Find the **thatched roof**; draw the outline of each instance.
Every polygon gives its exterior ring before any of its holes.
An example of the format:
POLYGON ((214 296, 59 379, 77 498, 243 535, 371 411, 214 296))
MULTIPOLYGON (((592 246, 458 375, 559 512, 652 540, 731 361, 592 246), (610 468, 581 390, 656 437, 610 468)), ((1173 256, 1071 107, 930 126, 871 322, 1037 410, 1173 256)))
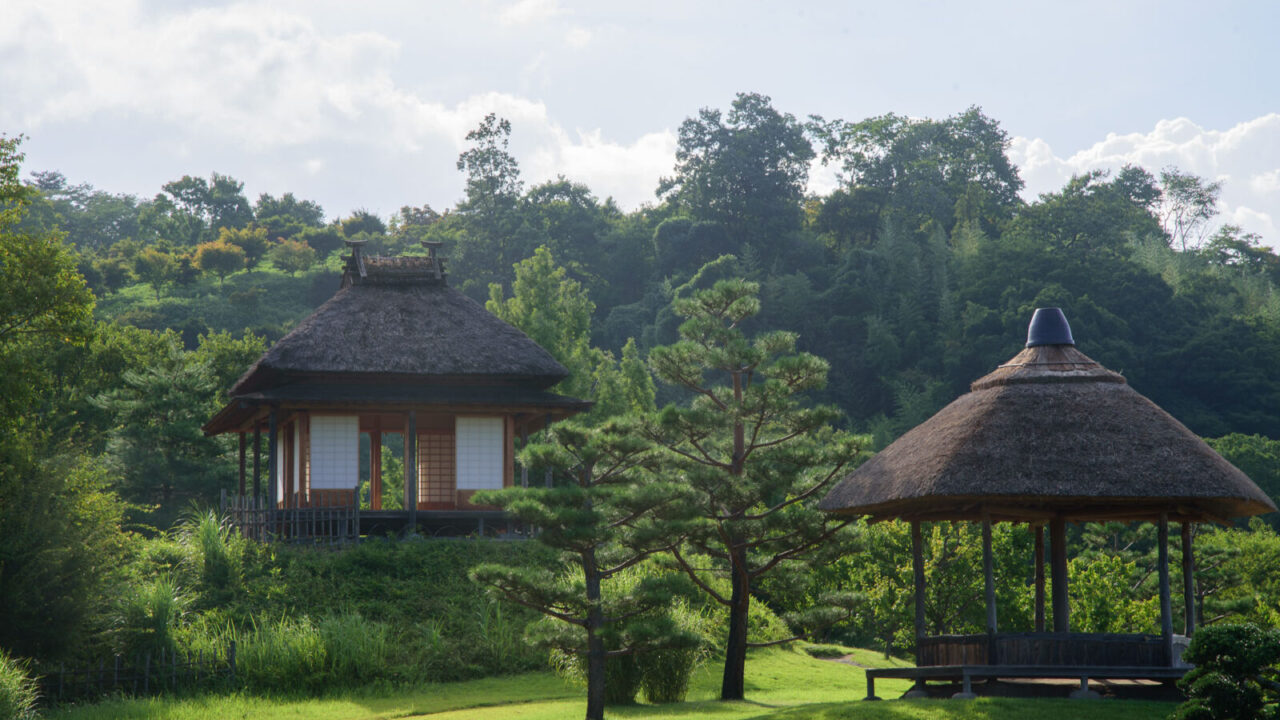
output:
POLYGON ((1039 521, 1058 515, 1073 520, 1144 520, 1166 511, 1173 520, 1218 520, 1275 511, 1275 504, 1248 478, 1174 418, 1130 387, 1121 375, 1107 370, 1070 344, 1031 346, 971 386, 971 390, 895 441, 840 482, 821 503, 822 510, 881 518, 978 519, 985 509, 996 520, 1039 521))
POLYGON ((344 277, 343 288, 260 357, 230 392, 235 397, 285 383, 298 376, 334 376, 340 383, 372 377, 394 378, 405 381, 510 382, 542 389, 568 377, 566 369, 525 334, 486 311, 483 306, 448 286, 434 258, 410 257, 393 258, 359 257, 358 250, 344 277))

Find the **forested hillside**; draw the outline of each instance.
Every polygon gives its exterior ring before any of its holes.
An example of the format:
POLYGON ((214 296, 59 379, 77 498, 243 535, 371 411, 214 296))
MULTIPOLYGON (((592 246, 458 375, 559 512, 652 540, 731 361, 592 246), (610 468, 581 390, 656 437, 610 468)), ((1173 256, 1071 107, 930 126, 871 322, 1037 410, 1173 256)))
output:
MULTIPOLYGON (((77 183, 55 171, 23 169, 20 140, 0 138, 0 618, 0 648, 48 665, 122 647, 154 617, 118 598, 177 598, 226 617, 156 619, 202 638, 269 617, 286 630, 299 604, 246 578, 289 572, 304 561, 241 544, 206 515, 164 536, 193 507, 210 508, 236 478, 235 440, 205 437, 199 428, 224 403, 226 390, 262 351, 336 291, 346 241, 362 241, 373 255, 427 254, 422 241, 442 241, 452 284, 534 337, 576 374, 559 390, 594 399, 608 413, 637 413, 686 399, 674 385, 655 383, 645 364, 650 350, 676 342, 681 318, 672 303, 728 277, 759 293, 759 312, 734 329, 752 338, 770 330, 796 332, 797 347, 831 363, 827 383, 802 399, 840 408, 836 425, 881 447, 930 415, 1021 348, 1033 307, 1062 306, 1081 350, 1117 372, 1243 468, 1274 498, 1280 491, 1280 336, 1280 257, 1261 238, 1216 220, 1217 183, 1167 167, 1090 173, 1028 203, 1000 124, 974 107, 942 120, 885 115, 855 121, 786 114, 761 95, 741 94, 725 109, 700 109, 680 126, 676 163, 645 207, 629 211, 565 178, 528 186, 507 143, 521 129, 492 114, 479 122, 457 162, 466 192, 453 208, 404 207, 388 219, 361 209, 325 208, 287 192, 248 200, 238 179, 196 169, 145 199, 77 183), (805 192, 814 161, 838 168, 841 185, 824 196, 805 192), (231 552, 235 582, 202 576, 207 564, 231 552)), ((831 638, 898 648, 909 636, 905 526, 886 524, 850 527, 856 547, 794 582, 764 579, 749 590, 778 611, 799 611, 828 589, 855 590, 863 605, 831 638)), ((1146 530, 1111 524, 1073 529, 1073 602, 1086 630, 1123 631, 1154 619, 1151 566, 1155 543, 1146 530)), ((1250 531, 1204 532, 1199 605, 1207 623, 1241 616, 1273 625, 1278 613, 1272 563, 1280 538, 1259 523, 1250 531)), ((937 523, 926 550, 943 587, 976 599, 974 528, 937 523)), ((980 607, 931 598, 931 623, 952 631, 981 627, 980 607)), ((1028 537, 1002 525, 997 534, 998 563, 1025 571, 1028 537)), ((1000 617, 1026 618, 1025 580, 1010 570, 1000 617)), ((339 620, 379 625, 396 619, 371 605, 339 620)), ((448 655, 424 625, 403 646, 448 655)), ((463 675, 491 672, 497 648, 463 675)), ((480 622, 487 623, 494 606, 472 597, 480 622)), ((522 631, 523 614, 503 632, 522 631)))
POLYGON ((1202 435, 1273 433, 1280 415, 1279 256, 1258 237, 1214 221, 1218 184, 1170 168, 1091 173, 1029 203, 1019 198, 1023 184, 1006 154, 1008 139, 996 120, 974 107, 941 121, 886 115, 855 122, 798 117, 776 110, 768 97, 743 93, 726 109, 703 109, 680 125, 677 163, 647 206, 628 213, 565 178, 526 188, 506 141, 518 128, 490 115, 471 133, 456 166, 466 177, 466 194, 454 208, 405 207, 388 219, 359 209, 329 222, 322 207, 288 193, 248 201, 238 180, 221 175, 183 176, 148 200, 73 183, 54 171, 31 173, 28 187, 37 193, 23 227, 63 232, 97 301, 97 317, 150 330, 175 330, 190 351, 208 331, 278 337, 334 291, 344 239, 364 239, 375 254, 423 253, 419 240, 444 241, 454 285, 483 302, 494 283, 510 294, 514 264, 544 245, 590 295, 592 344, 615 353, 633 336, 641 353, 676 337, 670 301, 707 261, 734 256, 715 272, 759 281, 764 308, 757 325, 797 331, 801 348, 832 362, 831 382, 820 398, 844 408, 850 429, 872 432, 881 444, 923 419, 1017 349, 1034 306, 1063 306, 1082 348, 1202 435), (842 186, 824 197, 804 194, 813 160, 838 167, 842 186))

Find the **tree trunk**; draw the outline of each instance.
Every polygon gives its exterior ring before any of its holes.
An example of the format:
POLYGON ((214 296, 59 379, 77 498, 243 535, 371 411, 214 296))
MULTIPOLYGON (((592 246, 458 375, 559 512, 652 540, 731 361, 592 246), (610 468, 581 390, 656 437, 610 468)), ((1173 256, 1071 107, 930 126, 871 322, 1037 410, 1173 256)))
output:
POLYGON ((605 672, 606 650, 599 631, 603 623, 603 612, 601 604, 601 581, 594 550, 588 550, 582 554, 582 560, 588 605, 588 611, 586 627, 588 644, 587 653, 587 674, 588 696, 586 720, 603 720, 605 701, 605 672))
POLYGON ((726 656, 722 683, 721 700, 743 700, 745 693, 745 659, 747 647, 748 617, 750 598, 749 582, 745 565, 745 552, 739 548, 732 551, 730 555, 732 595, 729 610, 729 632, 726 648, 726 656))

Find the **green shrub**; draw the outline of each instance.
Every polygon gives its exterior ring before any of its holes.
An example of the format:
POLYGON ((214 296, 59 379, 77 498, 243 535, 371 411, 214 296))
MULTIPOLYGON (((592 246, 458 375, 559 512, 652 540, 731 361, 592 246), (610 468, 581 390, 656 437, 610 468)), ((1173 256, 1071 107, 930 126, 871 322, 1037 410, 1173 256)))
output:
POLYGON ((643 681, 643 670, 635 655, 621 655, 607 658, 605 662, 605 705, 621 705, 634 704, 643 681))
POLYGON ((237 634, 237 674, 246 689, 256 692, 293 694, 324 689, 326 657, 326 644, 320 630, 306 617, 299 619, 284 618, 271 622, 255 623, 248 631, 237 634))
POLYGON ((23 720, 36 717, 35 707, 38 697, 36 682, 28 675, 25 663, 12 658, 0 649, 0 720, 23 720))
POLYGON ((327 617, 320 621, 318 628, 324 643, 327 673, 331 684, 335 686, 350 687, 365 685, 376 680, 384 680, 389 677, 390 641, 389 629, 385 624, 366 620, 358 614, 341 614, 327 617))
POLYGON ((806 653, 813 657, 821 659, 830 659, 841 658, 848 654, 848 650, 842 646, 827 644, 805 644, 802 648, 806 653))
POLYGON ((1280 718, 1280 684, 1280 630, 1260 628, 1251 624, 1209 626, 1197 630, 1183 659, 1196 665, 1178 683, 1189 698, 1174 713, 1175 720, 1260 720, 1280 718))
POLYGON ((119 602, 118 621, 119 649, 129 658, 140 658, 147 654, 157 656, 162 652, 172 654, 177 646, 175 637, 190 600, 171 576, 163 575, 147 585, 136 587, 119 602))

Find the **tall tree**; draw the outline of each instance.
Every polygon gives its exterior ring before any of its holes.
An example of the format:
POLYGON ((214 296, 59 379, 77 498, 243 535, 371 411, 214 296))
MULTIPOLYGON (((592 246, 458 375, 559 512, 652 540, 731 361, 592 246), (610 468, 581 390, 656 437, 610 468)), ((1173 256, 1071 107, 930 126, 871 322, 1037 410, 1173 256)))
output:
POLYGON ((462 291, 479 299, 491 283, 505 284, 510 281, 510 268, 519 260, 529 256, 537 245, 536 234, 523 228, 519 205, 522 188, 518 163, 508 150, 511 131, 511 123, 491 113, 465 137, 472 146, 458 156, 457 169, 466 174, 466 197, 458 204, 456 213, 461 230, 452 249, 452 269, 462 291))
POLYGON ((697 636, 681 630, 662 612, 676 595, 695 591, 680 574, 648 577, 626 594, 606 593, 604 586, 609 580, 679 540, 678 523, 671 515, 682 507, 683 486, 675 479, 659 480, 642 470, 657 470, 655 450, 628 423, 613 421, 593 430, 567 421, 550 430, 551 442, 532 446, 522 452, 522 461, 557 469, 567 481, 554 488, 515 488, 478 494, 477 502, 499 504, 525 523, 540 529, 536 540, 561 552, 572 574, 564 578, 544 569, 489 564, 474 569, 473 577, 513 601, 567 624, 572 630, 543 637, 543 641, 563 651, 586 659, 588 689, 586 720, 603 720, 606 695, 606 660, 658 648, 685 647, 699 643, 697 636))
POLYGON ((1182 250, 1198 249, 1208 232, 1208 223, 1217 213, 1217 203, 1222 187, 1222 181, 1207 182, 1194 174, 1184 172, 1175 167, 1168 167, 1160 171, 1160 183, 1162 191, 1162 201, 1159 208, 1161 224, 1174 246, 1182 250))
POLYGON ((869 187, 883 192, 891 205, 912 218, 932 219, 949 232, 956 223, 964 220, 979 221, 985 232, 991 232, 1021 204, 1018 195, 1024 184, 1006 153, 1009 142, 1007 133, 975 106, 945 120, 917 119, 891 114, 852 123, 843 120, 827 121, 815 116, 810 126, 823 146, 823 163, 840 163, 842 178, 850 188, 869 187))
MULTIPOLYGON (((764 332, 748 339, 741 325, 759 312, 758 285, 740 280, 723 280, 674 303, 675 312, 686 320, 679 327, 681 341, 651 350, 649 359, 657 377, 690 393, 693 399, 687 408, 668 404, 645 429, 650 438, 668 450, 669 464, 693 493, 692 503, 703 522, 689 536, 687 549, 674 549, 675 559, 705 592, 728 609, 729 625, 721 699, 743 699, 745 689, 745 658, 748 647, 748 616, 753 587, 763 577, 802 563, 819 544, 833 540, 852 520, 831 519, 814 506, 862 450, 860 439, 829 429, 839 413, 832 407, 804 407, 804 393, 823 386, 829 365, 818 357, 795 351, 796 335, 783 331, 764 332), (702 580, 689 550, 719 562, 729 576, 731 591, 727 597, 702 580)), ((832 598, 829 606, 814 609, 809 616, 795 619, 802 625, 832 618, 837 603, 848 606, 849 598, 832 598)))
POLYGON ((769 244, 801 226, 803 195, 814 153, 801 124, 792 115, 781 113, 772 107, 770 97, 754 93, 738 93, 727 115, 717 109, 703 108, 696 117, 686 119, 679 128, 675 174, 660 181, 657 194, 687 208, 695 219, 722 223, 732 236, 769 250, 769 244))

